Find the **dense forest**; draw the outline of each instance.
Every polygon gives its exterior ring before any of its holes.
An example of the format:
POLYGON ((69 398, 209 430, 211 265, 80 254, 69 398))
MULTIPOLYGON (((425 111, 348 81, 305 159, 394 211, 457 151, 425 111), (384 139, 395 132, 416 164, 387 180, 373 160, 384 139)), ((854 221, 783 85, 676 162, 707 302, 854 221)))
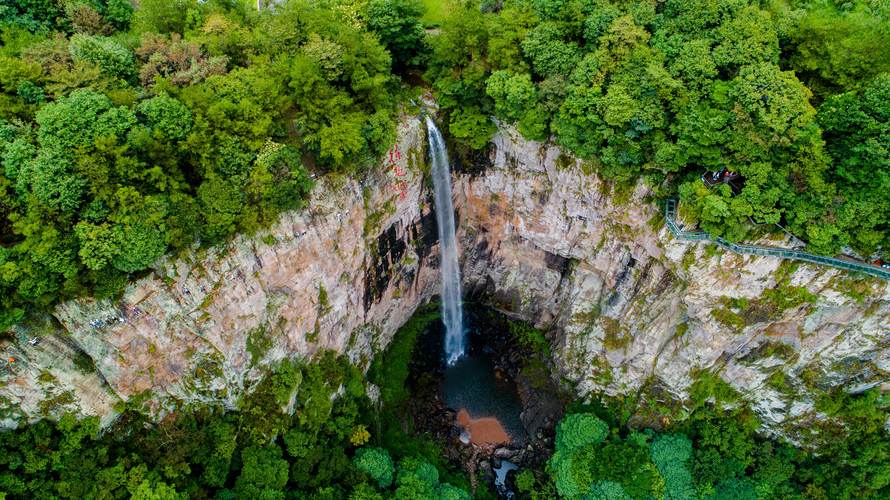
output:
POLYGON ((315 1, 291 1, 270 12, 258 13, 252 1, 141 0, 136 11, 128 0, 1 0, 0 5, 0 157, 0 329, 21 319, 27 310, 48 306, 60 299, 86 293, 103 298, 120 292, 130 276, 147 269, 161 256, 199 243, 214 244, 238 232, 251 232, 275 220, 280 211, 301 207, 313 183, 309 168, 321 173, 352 175, 360 173, 393 144, 396 112, 405 87, 392 71, 393 64, 409 64, 414 56, 406 54, 401 2, 372 2, 350 23, 341 13, 315 1))
POLYGON ((123 498, 169 500, 189 498, 266 499, 300 498, 369 500, 390 497, 405 499, 438 498, 445 500, 470 499, 466 490, 447 481, 453 479, 466 487, 466 478, 457 474, 443 462, 438 446, 429 440, 406 433, 394 419, 382 419, 366 396, 362 372, 329 352, 307 366, 285 362, 259 384, 236 412, 213 407, 194 408, 172 415, 156 425, 147 425, 133 402, 112 428, 100 434, 98 419, 66 417, 55 423, 44 421, 17 431, 0 433, 0 498, 123 498), (333 398, 342 385, 342 394, 333 398))
POLYGON ((551 137, 608 179, 629 183, 642 176, 666 195, 678 192, 685 210, 707 231, 734 241, 745 237, 757 226, 780 223, 807 243, 811 251, 831 255, 848 246, 863 255, 885 254, 890 242, 890 183, 890 6, 882 0, 833 1, 829 0, 631 0, 519 0, 484 3, 490 13, 480 16, 476 7, 456 8, 442 26, 442 35, 430 39, 433 50, 427 76, 449 118, 450 133, 471 148, 483 148, 495 130, 490 114, 515 125, 526 138, 541 140, 551 137), (741 175, 745 186, 736 190, 725 184, 709 190, 698 179, 703 172, 725 169, 741 175))

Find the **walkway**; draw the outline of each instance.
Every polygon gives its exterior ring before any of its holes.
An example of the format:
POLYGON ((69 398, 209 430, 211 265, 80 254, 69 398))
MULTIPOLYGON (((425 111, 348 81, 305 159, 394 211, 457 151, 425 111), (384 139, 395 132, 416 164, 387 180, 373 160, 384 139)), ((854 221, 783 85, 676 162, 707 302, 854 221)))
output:
POLYGON ((678 240, 689 241, 710 241, 730 251, 744 255, 773 256, 786 259, 797 260, 820 265, 825 265, 851 271, 861 272, 881 279, 890 280, 890 271, 870 264, 816 255, 796 250, 765 246, 743 245, 736 244, 719 237, 713 237, 708 233, 700 231, 684 231, 676 223, 677 199, 667 199, 665 206, 665 217, 667 226, 670 231, 678 240))

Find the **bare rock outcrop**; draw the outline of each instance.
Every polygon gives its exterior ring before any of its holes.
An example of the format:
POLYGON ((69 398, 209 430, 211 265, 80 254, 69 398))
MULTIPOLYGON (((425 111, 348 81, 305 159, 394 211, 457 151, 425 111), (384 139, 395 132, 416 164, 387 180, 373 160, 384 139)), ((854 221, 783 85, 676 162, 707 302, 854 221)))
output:
POLYGON ((890 390, 890 283, 826 267, 790 264, 774 257, 737 256, 707 243, 691 244, 674 240, 666 228, 657 201, 642 182, 629 192, 615 192, 595 176, 584 172, 591 167, 562 153, 557 146, 523 140, 516 131, 504 126, 493 140, 491 164, 482 175, 463 178, 457 187, 466 292, 487 298, 494 306, 552 332, 558 376, 570 381, 579 396, 632 393, 655 384, 681 400, 687 397, 690 384, 702 370, 717 374, 750 402, 772 430, 806 429, 808 420, 819 417, 814 408, 815 395, 834 386, 857 392, 876 385, 890 390))

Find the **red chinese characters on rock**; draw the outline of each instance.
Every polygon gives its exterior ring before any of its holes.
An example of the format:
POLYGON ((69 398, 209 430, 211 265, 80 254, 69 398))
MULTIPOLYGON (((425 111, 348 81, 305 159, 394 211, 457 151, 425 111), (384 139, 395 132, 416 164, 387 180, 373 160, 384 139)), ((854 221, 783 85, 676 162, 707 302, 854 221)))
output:
MULTIPOLYGON (((388 153, 388 160, 386 164, 387 169, 392 169, 398 179, 406 175, 405 169, 396 163, 398 161, 403 157, 397 143, 388 153)), ((398 180, 390 185, 399 195, 399 200, 404 200, 407 198, 408 184, 405 180, 398 180)))
POLYGON ((401 160, 401 153, 398 144, 395 144, 393 148, 389 152, 389 157, 388 164, 393 165, 396 161, 401 160))

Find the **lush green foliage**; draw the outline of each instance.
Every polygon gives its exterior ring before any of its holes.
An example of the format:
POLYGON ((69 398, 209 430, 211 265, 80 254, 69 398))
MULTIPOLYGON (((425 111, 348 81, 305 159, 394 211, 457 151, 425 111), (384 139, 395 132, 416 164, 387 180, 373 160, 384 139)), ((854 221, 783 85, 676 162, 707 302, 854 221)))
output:
POLYGON ((593 415, 581 413, 568 415, 558 424, 556 435, 556 444, 557 448, 570 452, 589 446, 595 445, 601 443, 608 434, 608 426, 602 421, 593 415))
POLYGON ((483 148, 494 131, 489 115, 514 124, 530 140, 550 138, 596 167, 601 175, 620 182, 634 182, 643 175, 667 193, 679 192, 684 210, 710 232, 736 241, 781 223, 820 253, 832 254, 848 244, 864 255, 886 253, 890 240, 886 179, 890 176, 886 139, 890 114, 885 94, 890 63, 890 12, 882 1, 862 0, 847 3, 797 0, 762 2, 751 0, 635 0, 628 2, 604 0, 506 0, 493 13, 481 2, 462 2, 444 22, 442 35, 432 40, 433 54, 427 74, 442 108, 448 113, 450 135, 469 148, 483 148), (743 186, 736 192, 725 184, 708 190, 698 178, 704 172, 725 169, 741 174, 743 186))
MULTIPOLYGON (((886 413, 876 391, 854 396, 842 392, 825 394, 818 407, 829 416, 818 424, 820 432, 810 444, 815 448, 809 452, 785 442, 768 439, 757 433, 759 423, 756 415, 741 407, 725 410, 701 402, 689 418, 660 433, 647 430, 643 433, 615 427, 610 431, 606 423, 592 413, 569 413, 557 427, 556 449, 547 466, 550 479, 561 496, 569 498, 762 499, 770 498, 884 498, 890 491, 890 439, 884 427, 886 413)), ((535 498, 552 487, 529 472, 516 479, 518 487, 535 498)), ((712 396, 719 399, 721 390, 711 384, 712 396)), ((709 390, 701 385, 697 392, 703 394, 709 390)))
POLYGON ((441 317, 437 304, 432 304, 418 311, 398 330, 386 351, 376 356, 368 372, 368 379, 379 386, 384 404, 394 407, 404 405, 409 397, 408 379, 409 375, 409 366, 418 338, 429 325, 441 317))
POLYGON ((274 221, 281 211, 300 207, 313 185, 306 165, 321 171, 360 173, 393 144, 399 80, 392 76, 389 48, 401 64, 419 64, 423 37, 416 6, 406 1, 376 1, 361 7, 361 23, 345 23, 333 9, 307 0, 291 0, 273 12, 256 13, 253 2, 144 0, 134 12, 128 0, 0 2, 0 224, 0 329, 21 318, 27 310, 83 293, 105 296, 118 292, 131 274, 147 270, 163 253, 184 249, 196 242, 216 243, 239 231, 252 232, 274 221))
POLYGON ((422 63, 425 52, 425 36, 422 24, 420 20, 424 10, 423 5, 416 0, 371 0, 367 6, 368 28, 379 36, 380 40, 390 52, 393 58, 393 66, 396 71, 418 66, 422 63))
POLYGON ((225 412, 218 408, 194 409, 170 416, 157 425, 146 425, 139 413, 128 411, 114 427, 100 434, 97 418, 79 420, 67 415, 58 422, 41 421, 18 430, 0 433, 0 497, 21 498, 279 498, 416 498, 414 491, 433 491, 445 498, 464 499, 470 496, 463 490, 439 481, 439 471, 422 458, 403 457, 396 472, 388 450, 373 447, 356 449, 348 440, 355 427, 370 425, 375 412, 364 393, 361 373, 344 359, 325 352, 315 363, 302 366, 286 362, 259 384, 236 412, 225 412), (296 403, 292 413, 285 409, 294 394, 296 403), (338 397, 333 397, 341 385, 348 388, 338 397), (396 477, 397 488, 390 487, 396 477))
POLYGON ((385 449, 377 448, 362 448, 356 453, 354 462, 358 469, 368 474, 372 480, 376 482, 381 488, 387 488, 392 484, 394 473, 394 466, 391 458, 389 454, 385 449))

